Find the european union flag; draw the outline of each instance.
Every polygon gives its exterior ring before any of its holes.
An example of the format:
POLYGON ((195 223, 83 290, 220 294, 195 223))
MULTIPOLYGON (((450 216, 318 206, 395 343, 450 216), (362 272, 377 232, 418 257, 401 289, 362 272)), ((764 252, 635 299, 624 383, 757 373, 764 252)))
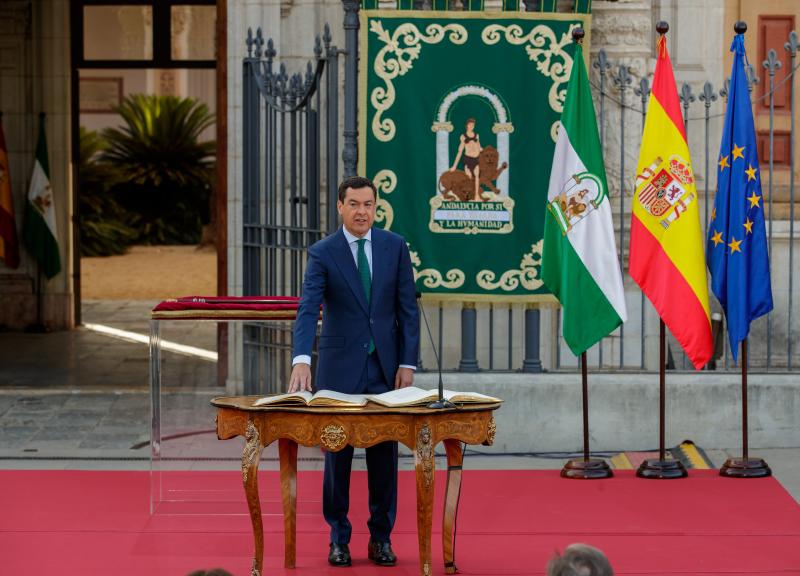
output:
POLYGON ((717 194, 708 228, 707 261, 712 276, 712 289, 725 311, 732 353, 736 360, 740 341, 747 338, 751 321, 771 311, 773 307, 763 201, 753 118, 745 70, 746 58, 743 35, 737 34, 730 49, 734 54, 725 122, 718 164, 718 183, 717 194))

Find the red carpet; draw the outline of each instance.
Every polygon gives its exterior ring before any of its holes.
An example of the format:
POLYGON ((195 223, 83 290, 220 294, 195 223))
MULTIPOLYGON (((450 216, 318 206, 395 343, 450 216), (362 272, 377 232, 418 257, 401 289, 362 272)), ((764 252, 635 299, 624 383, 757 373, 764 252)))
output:
MULTIPOLYGON (((688 480, 659 482, 634 479, 633 472, 621 471, 614 480, 591 482, 561 480, 556 471, 465 471, 459 519, 456 560, 462 574, 541 574, 554 551, 578 540, 604 549, 618 574, 743 575, 800 575, 800 507, 774 479, 747 481, 719 478, 714 471, 692 471, 688 480)), ((164 503, 153 517, 149 513, 150 474, 142 472, 0 471, 0 574, 18 576, 51 574, 68 575, 184 575, 195 569, 222 567, 237 575, 249 575, 253 544, 240 477, 236 472, 176 472, 165 475, 164 492, 196 500, 190 504, 164 503)), ((400 472, 400 509, 392 541, 401 561, 396 569, 378 569, 366 561, 366 474, 353 473, 352 505, 354 567, 350 570, 327 568, 327 530, 320 513, 321 472, 301 472, 298 479, 298 567, 294 572, 282 568, 282 526, 276 473, 266 472, 260 475, 266 536, 266 574, 400 575, 417 573, 414 479, 410 472, 400 472)), ((440 515, 434 519, 434 574, 442 574, 440 515)), ((444 475, 437 477, 437 510, 441 511, 444 475)))

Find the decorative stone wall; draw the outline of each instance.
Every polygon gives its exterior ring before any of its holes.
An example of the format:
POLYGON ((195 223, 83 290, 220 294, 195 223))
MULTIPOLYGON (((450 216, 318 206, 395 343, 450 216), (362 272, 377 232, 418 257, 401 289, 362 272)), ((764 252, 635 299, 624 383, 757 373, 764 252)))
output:
MULTIPOLYGON (((50 177, 55 199, 58 236, 61 252, 62 272, 43 285, 42 320, 53 330, 73 328, 71 224, 72 187, 71 182, 70 110, 69 9, 68 0, 42 0, 37 2, 9 1, 3 3, 0 25, 0 105, 8 150, 14 207, 21 241, 27 192, 32 170, 40 112, 46 113, 47 140, 49 151, 50 177)), ((0 262, 0 325, 19 330, 36 321, 36 300, 34 280, 37 274, 36 262, 21 247, 21 265, 13 271, 0 262)))

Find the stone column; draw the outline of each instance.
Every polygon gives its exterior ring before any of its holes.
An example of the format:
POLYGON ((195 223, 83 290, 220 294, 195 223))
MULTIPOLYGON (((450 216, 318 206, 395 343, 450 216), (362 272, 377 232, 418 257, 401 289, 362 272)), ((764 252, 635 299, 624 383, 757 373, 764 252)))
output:
MULTIPOLYGON (((21 238, 28 178, 34 147, 33 139, 35 135, 32 112, 28 96, 31 79, 29 70, 31 43, 30 33, 31 23, 30 5, 27 1, 4 2, 3 16, 0 20, 0 33, 5 41, 0 47, 0 61, 6 64, 0 68, 0 107, 8 154, 10 180, 18 234, 21 238)), ((34 288, 29 270, 32 265, 26 252, 20 247, 20 266, 13 271, 0 261, 0 324, 19 329, 30 323, 35 304, 31 299, 34 288)))
MULTIPOLYGON (((43 282, 42 321, 53 330, 71 329, 74 323, 72 263, 73 251, 71 159, 70 56, 69 3, 65 0, 43 0, 35 3, 16 1, 4 3, 0 31, 5 41, 0 50, 0 61, 10 64, 0 69, 0 84, 4 85, 0 98, 0 107, 3 111, 10 165, 13 201, 21 244, 28 186, 39 127, 39 113, 46 114, 46 135, 49 152, 50 178, 56 210, 56 223, 62 268, 60 274, 43 282)), ((0 263, 0 322, 17 330, 37 321, 37 300, 33 282, 37 275, 37 262, 21 247, 21 264, 17 270, 10 270, 0 263)))

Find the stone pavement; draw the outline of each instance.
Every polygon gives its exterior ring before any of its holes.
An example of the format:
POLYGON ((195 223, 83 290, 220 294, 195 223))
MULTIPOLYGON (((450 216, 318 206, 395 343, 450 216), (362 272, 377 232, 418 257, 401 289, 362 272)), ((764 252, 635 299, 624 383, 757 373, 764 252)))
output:
MULTIPOLYGON (((149 447, 150 404, 148 384, 148 345, 120 340, 82 327, 74 331, 49 334, 0 333, 0 469, 126 469, 145 470, 150 468, 149 447)), ((164 393, 162 426, 164 467, 183 469, 237 469, 241 453, 241 439, 219 442, 214 433, 214 412, 208 400, 225 392, 216 385, 216 363, 200 358, 164 353, 164 371, 169 371, 171 387, 164 393)), ((149 329, 148 312, 154 302, 91 301, 84 304, 84 323, 101 324, 146 335, 149 329)), ((567 457, 562 454, 498 454, 486 446, 468 450, 466 468, 521 469, 559 469, 567 457)), ((765 458, 788 491, 800 502, 800 447, 759 449, 752 454, 765 458)), ((174 323, 163 337, 214 351, 215 323, 174 323)), ((302 469, 320 469, 323 460, 318 449, 302 449, 300 455, 302 469)), ((733 439, 731 449, 706 450, 714 465, 720 465, 727 457, 738 455, 738 439, 733 439)), ((277 467, 275 447, 268 447, 262 459, 264 469, 277 467)), ((406 453, 401 460, 402 469, 412 469, 414 460, 406 453)), ((363 468, 364 459, 357 459, 355 468, 363 468)))

